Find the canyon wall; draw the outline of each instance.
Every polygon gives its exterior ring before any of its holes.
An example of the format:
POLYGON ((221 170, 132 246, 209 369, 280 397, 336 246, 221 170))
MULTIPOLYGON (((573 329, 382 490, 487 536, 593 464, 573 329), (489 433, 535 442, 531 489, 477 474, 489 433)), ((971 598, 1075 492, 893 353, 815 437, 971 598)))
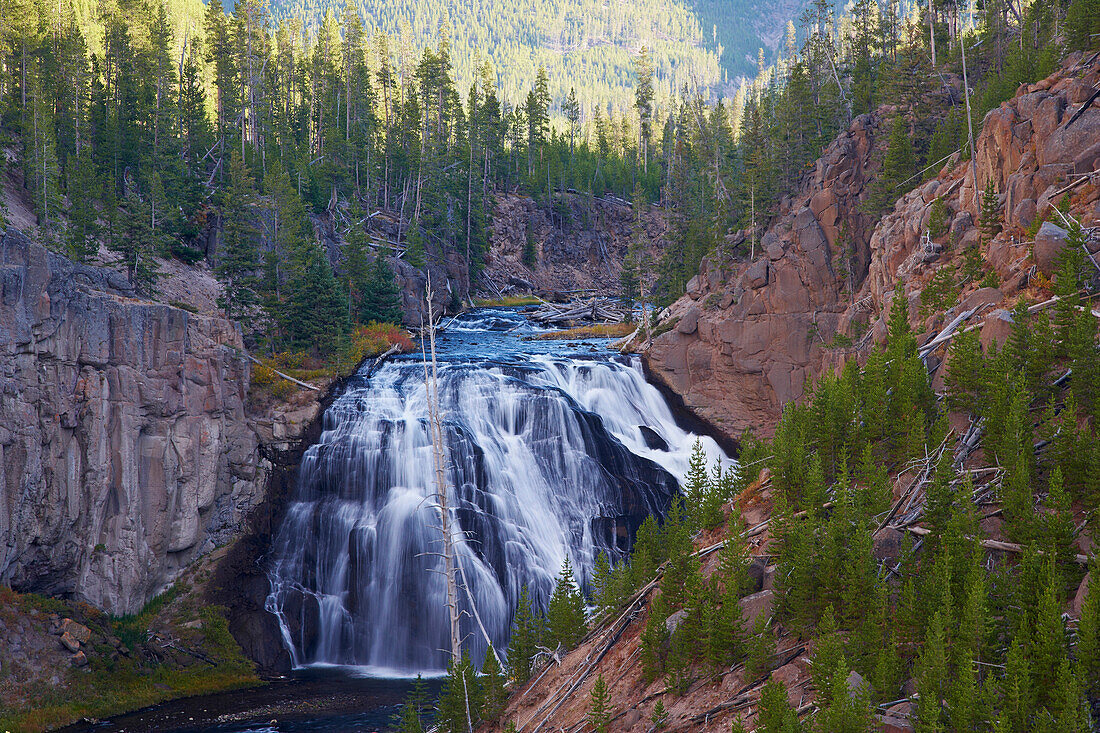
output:
MULTIPOLYGON (((645 353, 652 374, 683 397, 686 405, 734 435, 749 427, 769 435, 785 403, 802 397, 808 381, 885 341, 887 316, 897 282, 903 282, 910 320, 919 334, 930 334, 967 309, 980 308, 985 313, 1008 307, 1050 263, 1059 243, 1047 244, 1032 231, 1037 216, 1065 225, 1053 208, 1068 193, 1070 211, 1086 228, 1100 224, 1100 106, 1089 101, 1100 80, 1100 62, 1074 53, 1052 77, 1020 88, 1015 97, 987 114, 976 142, 976 166, 955 156, 936 175, 905 195, 879 220, 866 214, 867 184, 876 174, 892 108, 859 117, 828 147, 796 191, 782 200, 778 214, 764 231, 752 260, 727 263, 705 260, 700 273, 664 317, 668 331, 655 339, 645 353), (985 284, 975 281, 962 285, 956 303, 924 317, 921 294, 937 271, 948 265, 961 269, 964 252, 979 246, 986 270, 995 273, 985 284), (979 193, 992 181, 1003 218, 1003 232, 982 243, 972 171, 977 170, 979 193), (947 223, 942 232, 930 233, 933 201, 943 201, 947 223)), ((986 334, 985 344, 998 335, 986 334)))
POLYGON ((74 264, 11 229, 0 240, 0 581, 18 590, 76 597, 115 614, 132 613, 173 580, 191 560, 230 539, 246 514, 261 498, 266 465, 246 413, 249 371, 238 325, 225 319, 138 299, 123 276, 110 270, 74 264))

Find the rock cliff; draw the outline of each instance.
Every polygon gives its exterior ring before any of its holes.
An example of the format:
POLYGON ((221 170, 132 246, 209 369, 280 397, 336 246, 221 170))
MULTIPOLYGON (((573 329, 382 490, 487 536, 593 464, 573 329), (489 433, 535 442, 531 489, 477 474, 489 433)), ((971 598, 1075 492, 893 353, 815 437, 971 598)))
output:
POLYGON ((115 614, 132 613, 173 580, 192 559, 229 539, 250 508, 261 498, 265 466, 245 412, 249 373, 238 325, 226 320, 136 298, 124 278, 109 270, 77 265, 10 230, 0 240, 0 581, 18 590, 76 597, 115 614))
POLYGON ((970 161, 950 160, 937 175, 904 196, 877 222, 861 208, 877 166, 875 149, 884 147, 886 110, 859 117, 828 148, 796 192, 783 200, 778 215, 764 231, 754 259, 723 265, 709 259, 665 317, 667 331, 647 348, 646 358, 653 374, 682 396, 686 405, 734 435, 749 427, 768 435, 786 402, 801 398, 806 382, 882 341, 895 283, 903 281, 911 320, 920 332, 930 332, 967 308, 989 309, 1017 296, 1029 283, 1045 255, 1032 230, 1037 218, 1058 218, 1052 207, 1069 193, 1071 212, 1086 228, 1100 221, 1096 172, 1100 164, 1100 106, 1086 103, 1100 80, 1100 62, 1074 54, 1050 78, 1021 88, 1015 97, 987 114, 975 146, 979 193, 991 181, 1005 222, 1002 233, 981 245, 970 161), (962 286, 935 316, 922 317, 921 296, 938 269, 959 267, 966 252, 980 246, 985 269, 995 271, 984 289, 976 278, 962 286), (946 212, 942 231, 932 231, 933 203, 940 198, 946 212))
MULTIPOLYGON (((621 290, 620 275, 635 228, 635 215, 630 203, 613 198, 589 199, 577 194, 566 193, 557 197, 550 212, 530 198, 511 194, 496 196, 489 235, 489 251, 480 280, 482 294, 490 298, 530 292, 553 298, 574 296, 579 291, 614 295, 621 290), (533 250, 534 264, 523 261, 528 246, 533 250)), ((651 209, 643 214, 641 225, 652 256, 656 258, 666 241, 668 226, 660 210, 651 209)))
POLYGON ((825 355, 821 334, 833 334, 846 306, 849 289, 865 280, 871 260, 870 242, 873 220, 859 210, 875 170, 874 153, 885 134, 882 114, 862 115, 827 148, 796 194, 783 198, 777 220, 763 232, 751 262, 724 264, 707 259, 700 274, 689 282, 687 294, 669 309, 675 326, 654 341, 646 356, 654 374, 683 396, 687 406, 731 433, 773 422, 784 403, 802 396, 804 382, 821 368, 825 355))

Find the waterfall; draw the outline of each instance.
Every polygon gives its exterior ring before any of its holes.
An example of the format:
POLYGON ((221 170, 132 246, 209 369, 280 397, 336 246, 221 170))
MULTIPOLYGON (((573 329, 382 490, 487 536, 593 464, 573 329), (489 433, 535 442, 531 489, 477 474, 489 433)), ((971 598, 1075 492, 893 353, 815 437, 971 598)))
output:
MULTIPOLYGON (((497 649, 505 650, 514 607, 524 584, 536 602, 545 603, 567 555, 585 585, 601 549, 615 560, 628 553, 635 531, 647 515, 664 513, 683 476, 695 437, 678 426, 660 393, 645 381, 638 359, 601 352, 593 354, 518 339, 527 327, 514 311, 483 311, 450 324, 441 345, 439 383, 454 520, 464 639, 478 662, 487 649, 474 609, 497 649)), ((370 673, 392 675, 442 670, 449 645, 438 514, 435 500, 423 360, 405 357, 387 364, 368 380, 361 377, 326 411, 321 439, 304 454, 286 515, 274 539, 269 570, 271 589, 266 608, 275 614, 295 665, 355 665, 370 673)), ((715 442, 703 439, 709 456, 724 457, 715 442)))

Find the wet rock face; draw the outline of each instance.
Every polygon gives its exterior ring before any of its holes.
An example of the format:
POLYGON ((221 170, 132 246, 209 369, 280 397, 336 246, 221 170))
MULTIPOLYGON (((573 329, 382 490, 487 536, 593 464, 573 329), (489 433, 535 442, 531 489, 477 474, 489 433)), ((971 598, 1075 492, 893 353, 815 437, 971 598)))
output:
POLYGON ((246 512, 260 499, 263 473, 256 434, 245 420, 248 369, 238 327, 232 322, 137 299, 123 277, 109 270, 77 265, 33 243, 16 231, 8 231, 0 240, 0 581, 19 590, 77 597, 114 614, 133 613, 177 576, 192 559, 229 539, 246 512))

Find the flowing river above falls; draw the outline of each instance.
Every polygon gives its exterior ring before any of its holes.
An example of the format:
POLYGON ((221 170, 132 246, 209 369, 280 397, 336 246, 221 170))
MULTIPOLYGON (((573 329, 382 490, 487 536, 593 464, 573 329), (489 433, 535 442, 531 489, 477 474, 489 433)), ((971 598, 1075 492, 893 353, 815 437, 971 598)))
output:
MULTIPOLYGON (((449 641, 432 449, 427 422, 425 362, 420 353, 395 358, 368 378, 361 372, 325 413, 321 438, 304 453, 281 528, 276 532, 267 561, 271 590, 265 607, 275 615, 297 671, 267 687, 173 702, 80 731, 201 731, 287 733, 294 731, 385 731, 413 675, 437 676, 444 669, 449 641)), ((487 634, 500 652, 506 650, 513 610, 524 584, 537 604, 546 603, 566 556, 586 586, 599 551, 619 560, 629 552, 635 530, 649 514, 663 514, 685 473, 696 436, 679 422, 660 391, 646 381, 639 358, 610 351, 607 339, 568 341, 533 340, 539 332, 517 309, 474 310, 445 323, 437 338, 440 404, 443 421, 465 644, 476 661, 484 657, 487 634)), ((700 437, 709 459, 730 460, 712 438, 700 437)))

